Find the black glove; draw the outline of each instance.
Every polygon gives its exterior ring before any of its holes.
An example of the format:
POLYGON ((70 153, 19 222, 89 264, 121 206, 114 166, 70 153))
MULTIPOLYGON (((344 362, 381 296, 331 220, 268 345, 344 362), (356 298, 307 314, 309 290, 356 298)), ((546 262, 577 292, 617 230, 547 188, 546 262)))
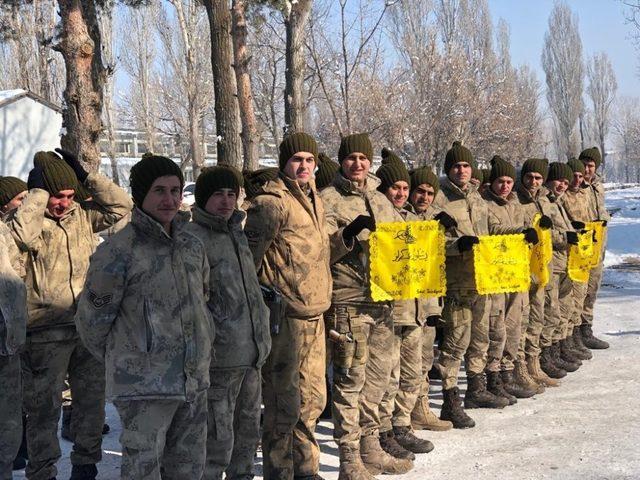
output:
POLYGON ((40 167, 35 167, 29 172, 27 184, 29 190, 36 188, 46 190, 44 182, 43 169, 40 167))
POLYGON ((343 239, 347 242, 349 242, 359 234, 362 230, 367 229, 371 231, 375 231, 375 222, 372 217, 365 215, 359 215, 348 225, 344 228, 342 233, 343 239))
POLYGON ((430 327, 437 327, 441 322, 442 324, 442 317, 439 315, 431 315, 426 318, 426 320, 425 324, 430 327))
POLYGON ((576 221, 572 221, 571 223, 572 227, 576 230, 581 230, 585 229, 586 226, 584 222, 576 221))
POLYGON ((479 239, 475 236, 461 236, 457 242, 458 248, 461 253, 465 251, 471 251, 473 246, 474 245, 479 243, 479 239))
POLYGON ((573 231, 567 231, 566 234, 567 239, 567 243, 571 245, 578 245, 579 240, 578 233, 573 231))
POLYGON ((66 150, 60 148, 56 148, 55 151, 59 153, 67 164, 72 168, 76 176, 80 183, 84 183, 88 175, 88 173, 82 166, 74 154, 66 150))
POLYGON ((534 245, 538 244, 539 240, 539 238, 535 229, 533 228, 530 228, 523 230, 525 241, 533 245, 534 245))
POLYGON ((608 223, 608 221, 604 220, 602 220, 601 223, 603 227, 606 227, 608 223))
POLYGON ((553 227, 553 223, 551 219, 547 216, 546 215, 542 215, 540 219, 539 224, 540 228, 545 229, 549 229, 553 227))
POLYGON ((454 228, 458 225, 456 220, 448 214, 443 211, 434 216, 434 219, 438 221, 445 229, 454 228))

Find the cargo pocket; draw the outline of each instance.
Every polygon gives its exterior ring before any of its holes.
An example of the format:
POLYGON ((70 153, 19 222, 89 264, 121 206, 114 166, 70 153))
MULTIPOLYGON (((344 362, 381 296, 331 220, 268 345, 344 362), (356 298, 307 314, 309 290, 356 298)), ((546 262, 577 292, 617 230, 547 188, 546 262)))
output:
POLYGON ((151 303, 149 299, 145 297, 143 301, 143 331, 139 343, 142 351, 146 353, 150 353, 153 349, 154 345, 154 331, 152 317, 152 312, 151 303))
POLYGON ((228 397, 228 390, 222 386, 218 388, 211 388, 208 390, 209 414, 209 426, 208 424, 209 437, 219 441, 229 440, 232 436, 233 428, 233 421, 234 415, 230 408, 228 397))

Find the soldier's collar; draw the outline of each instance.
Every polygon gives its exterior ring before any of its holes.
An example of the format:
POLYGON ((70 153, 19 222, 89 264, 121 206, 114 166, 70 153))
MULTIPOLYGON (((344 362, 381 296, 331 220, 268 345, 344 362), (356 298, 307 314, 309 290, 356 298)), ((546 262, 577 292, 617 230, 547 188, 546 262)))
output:
POLYGON ((246 216, 246 213, 240 210, 236 209, 228 221, 220 216, 211 214, 197 206, 194 206, 192 210, 192 217, 194 222, 206 228, 216 231, 228 232, 236 225, 240 225, 246 216))

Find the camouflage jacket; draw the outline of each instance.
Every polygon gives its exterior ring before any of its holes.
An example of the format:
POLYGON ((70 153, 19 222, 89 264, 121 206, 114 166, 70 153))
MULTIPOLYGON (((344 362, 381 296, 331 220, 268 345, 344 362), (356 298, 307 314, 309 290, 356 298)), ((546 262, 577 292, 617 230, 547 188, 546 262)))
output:
POLYGON ((495 194, 489 187, 482 193, 482 198, 486 200, 488 207, 488 216, 489 230, 490 234, 497 235, 521 233, 524 229, 524 216, 522 208, 515 193, 511 192, 507 198, 503 198, 495 194))
POLYGON ((323 313, 329 308, 331 295, 331 277, 329 267, 329 247, 323 203, 312 181, 308 195, 299 187, 296 181, 287 178, 281 174, 279 178, 266 183, 259 194, 254 198, 247 212, 245 230, 261 284, 278 288, 285 299, 287 312, 297 316, 314 317, 323 313))
POLYGON ((18 352, 25 342, 27 318, 26 299, 26 290, 24 282, 16 272, 20 267, 20 254, 9 229, 6 225, 0 222, 0 356, 12 355, 18 352))
POLYGON ((480 236, 489 234, 488 217, 488 208, 486 203, 472 184, 468 185, 467 190, 462 190, 446 177, 441 179, 440 188, 441 195, 435 197, 434 207, 443 210, 456 220, 458 226, 447 230, 446 264, 447 286, 448 291, 475 290, 475 276, 473 255, 472 251, 459 252, 457 241, 459 237, 466 236, 480 236))
POLYGON ((591 201, 588 187, 581 187, 576 191, 567 190, 559 201, 564 208, 568 216, 571 221, 577 221, 585 223, 589 222, 593 220, 592 215, 593 210, 590 201, 591 201))
POLYGON ((263 300, 252 256, 242 225, 246 214, 237 209, 227 223, 222 217, 212 215, 194 205, 192 212, 192 222, 184 229, 199 238, 205 247, 210 268, 209 297, 208 306, 213 318, 216 333, 213 345, 215 356, 211 363, 211 368, 228 368, 252 366, 259 368, 263 365, 270 351, 271 339, 269 328, 269 311, 263 300))
POLYGON ((102 175, 91 173, 84 184, 92 195, 94 201, 81 204, 74 202, 61 220, 52 219, 46 212, 49 195, 46 191, 38 189, 30 190, 22 205, 12 213, 7 222, 19 248, 27 253, 26 266, 26 278, 28 314, 28 330, 48 329, 53 327, 72 326, 77 299, 83 287, 90 257, 97 244, 96 234, 114 224, 131 210, 133 204, 126 192, 102 175))
POLYGON ((375 304, 371 298, 369 276, 369 250, 368 245, 369 231, 365 229, 357 236, 351 249, 345 244, 342 235, 344 228, 360 215, 367 215, 372 217, 376 223, 385 222, 404 221, 387 198, 377 190, 381 180, 370 173, 362 189, 338 173, 332 184, 320 193, 325 205, 328 229, 331 246, 331 272, 333 279, 333 295, 332 300, 334 304, 354 303, 359 304, 375 304))
POLYGON ((519 182, 516 186, 516 191, 518 200, 522 207, 525 228, 529 228, 532 227, 535 215, 539 213, 543 215, 549 216, 550 210, 550 203, 548 197, 549 190, 542 185, 534 196, 519 182))
POLYGON ((100 245, 92 257, 83 292, 79 300, 75 321, 83 343, 92 354, 105 363, 108 398, 118 399, 173 399, 192 401, 196 393, 209 388, 209 370, 214 331, 213 321, 207 305, 210 270, 205 250, 200 240, 191 233, 184 231, 185 215, 178 213, 172 224, 172 235, 168 236, 160 224, 137 208, 133 211, 131 223, 100 245))
POLYGON ((567 232, 573 230, 570 220, 562 204, 562 198, 565 196, 557 197, 550 191, 547 196, 549 200, 550 204, 549 216, 553 223, 552 237, 553 245, 553 256, 552 267, 554 272, 558 273, 565 272, 567 268, 567 257, 569 246, 567 239, 567 232))
POLYGON ((603 186, 601 177, 597 174, 596 177, 592 183, 588 185, 585 181, 585 186, 590 195, 591 217, 591 221, 601 220, 608 221, 612 218, 606 209, 605 204, 605 191, 603 186))

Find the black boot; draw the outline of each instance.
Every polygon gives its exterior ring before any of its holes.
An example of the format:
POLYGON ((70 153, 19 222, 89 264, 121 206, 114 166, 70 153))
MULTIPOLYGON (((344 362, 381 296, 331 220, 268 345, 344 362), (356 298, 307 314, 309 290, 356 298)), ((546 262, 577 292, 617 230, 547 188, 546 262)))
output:
POLYGON ((499 397, 490 392, 486 388, 486 377, 482 374, 471 374, 467 376, 468 383, 464 401, 465 408, 494 408, 499 409, 503 408, 509 404, 509 401, 505 398, 499 397))
POLYGON ((475 426, 475 422, 465 412, 462 406, 462 402, 459 395, 459 390, 457 386, 450 389, 443 389, 443 397, 444 401, 441 411, 440 419, 452 422, 454 428, 459 429, 471 428, 475 426))
POLYGON ((533 396, 537 393, 537 390, 532 389, 525 386, 516 382, 513 371, 502 371, 501 375, 503 387, 505 391, 517 398, 529 398, 533 396))
POLYGON ((428 453, 434 449, 434 444, 430 441, 416 437, 410 427, 393 427, 393 434, 397 442, 405 449, 415 454, 428 453))
POLYGON ((599 339, 593 335, 592 329, 591 325, 585 324, 580 325, 580 332, 581 330, 583 344, 590 349, 605 349, 609 348, 608 342, 599 339))
POLYGON ((549 377, 553 379, 557 379, 565 377, 568 373, 563 369, 559 368, 553 360, 552 351, 551 352, 552 346, 548 347, 543 347, 539 359, 540 363, 540 367, 545 374, 549 377))
POLYGON ((566 361, 577 364, 578 366, 582 366, 582 361, 570 347, 569 343, 566 339, 558 342, 559 343, 560 353, 561 358, 566 361))
POLYGON ((499 397, 507 399, 509 403, 509 405, 513 405, 517 403, 516 397, 508 392, 504 387, 500 373, 501 372, 487 372, 487 390, 491 393, 499 397))
POLYGON ((582 335, 579 328, 575 327, 571 336, 573 340, 573 344, 576 350, 580 352, 583 355, 582 360, 587 360, 592 359, 593 355, 589 349, 583 344, 582 335))
POLYGON ((415 455, 410 451, 402 446, 397 440, 394 435, 393 429, 388 431, 379 433, 380 445, 384 451, 395 458, 413 460, 415 459, 415 455))
POLYGON ((95 464, 85 464, 83 465, 73 465, 70 480, 95 480, 98 472, 97 468, 95 464))
POLYGON ((561 352, 561 348, 559 342, 557 342, 550 347, 552 354, 552 360, 558 368, 560 368, 568 372, 576 372, 580 365, 574 362, 571 362, 562 357, 561 352))
POLYGON ((575 343, 573 335, 569 334, 564 340, 565 343, 573 356, 581 361, 591 358, 579 348, 575 343))

